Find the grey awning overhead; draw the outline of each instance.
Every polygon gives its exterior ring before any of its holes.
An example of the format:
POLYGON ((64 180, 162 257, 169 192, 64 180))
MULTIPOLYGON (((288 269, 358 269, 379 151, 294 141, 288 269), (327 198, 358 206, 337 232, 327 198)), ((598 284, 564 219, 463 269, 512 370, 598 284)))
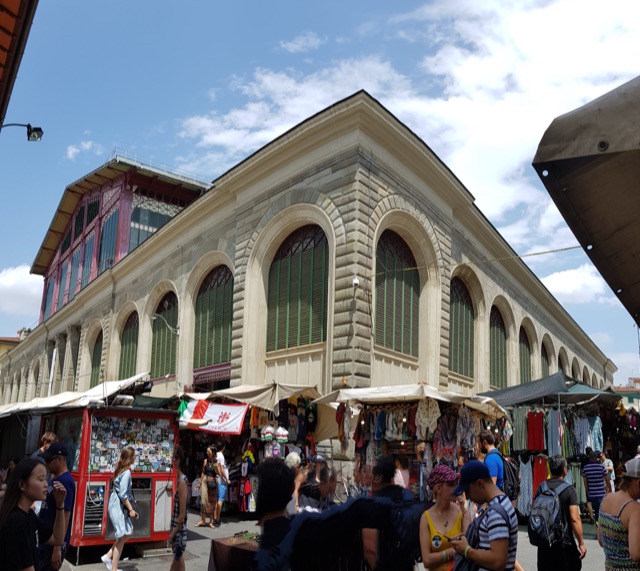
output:
POLYGON ((595 402, 606 404, 613 404, 622 398, 613 392, 601 390, 579 382, 567 376, 562 372, 558 372, 550 376, 541 379, 500 390, 488 391, 480 395, 492 398, 503 407, 525 404, 578 404, 582 405, 595 402))
POLYGON ((553 200, 588 256, 638 325, 640 325, 640 225, 637 220, 640 210, 640 76, 589 103, 554 120, 541 139, 533 165, 553 200))
POLYGON ((557 394, 562 393, 566 393, 568 390, 567 384, 575 382, 561 372, 558 372, 553 375, 542 379, 499 390, 495 390, 482 393, 480 395, 490 397, 497 401, 501 406, 509 406, 526 403, 535 402, 542 402, 545 398, 550 402, 554 399, 557 403, 557 394))

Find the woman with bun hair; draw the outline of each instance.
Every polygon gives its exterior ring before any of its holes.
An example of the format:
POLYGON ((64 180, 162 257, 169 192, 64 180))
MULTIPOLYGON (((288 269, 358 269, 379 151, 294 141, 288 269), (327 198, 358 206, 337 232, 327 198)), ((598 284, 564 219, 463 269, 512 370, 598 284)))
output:
POLYGON ((2 571, 37 571, 39 567, 38 543, 48 542, 52 545, 63 545, 66 529, 64 504, 67 489, 59 482, 53 482, 53 495, 56 506, 56 513, 53 529, 48 525, 44 525, 31 508, 32 504, 37 501, 44 501, 47 495, 48 485, 46 477, 46 468, 42 462, 32 458, 26 458, 16 464, 8 481, 5 495, 0 511, 0 557, 2 571))
POLYGON ((103 555, 101 559, 109 571, 117 571, 120 559, 124 545, 133 532, 133 525, 132 518, 137 518, 138 514, 132 506, 135 501, 132 491, 131 467, 135 459, 135 449, 129 446, 124 448, 121 452, 119 460, 114 473, 114 478, 108 506, 108 515, 114 530, 115 542, 107 554, 103 555))

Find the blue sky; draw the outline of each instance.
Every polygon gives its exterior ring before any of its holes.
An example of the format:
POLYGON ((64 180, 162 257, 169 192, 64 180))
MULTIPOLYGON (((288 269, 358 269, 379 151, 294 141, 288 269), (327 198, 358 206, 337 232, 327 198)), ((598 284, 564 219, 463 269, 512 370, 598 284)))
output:
MULTIPOLYGON (((327 0, 317 5, 291 0, 228 3, 190 0, 178 4, 161 0, 90 2, 83 0, 41 0, 7 113, 6 122, 30 122, 45 129, 43 142, 27 143, 23 129, 5 129, 0 135, 3 204, 0 220, 0 336, 13 336, 21 326, 35 326, 40 304, 43 280, 28 273, 65 186, 104 163, 114 149, 209 181, 298 122, 360 89, 365 89, 421 137, 457 175, 476 198, 477 204, 519 254, 577 245, 530 165, 543 132, 553 119, 637 76, 640 51, 640 4, 634 0, 615 0, 605 3, 587 0, 437 0, 430 2, 343 1, 327 0)), ((618 365, 617 384, 640 372, 637 332, 631 319, 581 250, 527 258, 528 264, 597 344, 618 365)))

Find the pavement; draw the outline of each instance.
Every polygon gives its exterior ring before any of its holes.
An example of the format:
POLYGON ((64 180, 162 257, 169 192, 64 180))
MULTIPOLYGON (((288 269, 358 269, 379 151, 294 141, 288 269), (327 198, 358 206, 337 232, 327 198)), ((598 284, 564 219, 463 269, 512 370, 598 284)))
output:
MULTIPOLYGON (((259 528, 251 514, 223 514, 221 527, 212 529, 207 527, 195 527, 195 523, 200 520, 199 513, 191 509, 188 518, 188 542, 185 557, 185 566, 188 571, 204 571, 208 569, 211 540, 215 538, 227 537, 244 531, 259 532, 259 528)), ((172 560, 171 554, 142 557, 138 552, 136 544, 127 544, 125 548, 124 559, 120 565, 121 571, 157 571, 170 568, 172 560)), ((80 564, 75 566, 76 556, 75 549, 71 548, 70 560, 65 561, 62 569, 66 571, 107 571, 99 557, 107 551, 104 547, 87 547, 80 549, 80 564)), ((604 554, 596 539, 594 527, 585 523, 584 528, 585 544, 587 548, 587 554, 582 567, 583 571, 601 571, 604 567, 604 554)), ((520 527, 517 558, 526 571, 536 571, 536 548, 529 543, 526 528, 520 527)))

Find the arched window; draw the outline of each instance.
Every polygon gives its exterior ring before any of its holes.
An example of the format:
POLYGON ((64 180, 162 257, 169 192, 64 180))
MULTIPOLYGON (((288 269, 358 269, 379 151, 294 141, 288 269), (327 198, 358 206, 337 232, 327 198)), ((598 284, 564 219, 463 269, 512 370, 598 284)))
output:
POLYGON ((589 385, 590 383, 590 377, 588 371, 586 367, 585 368, 584 366, 582 379, 583 383, 589 385))
POLYGON ((269 270, 267 302, 268 309, 267 320, 267 352, 326 341, 328 263, 329 252, 326 236, 318 225, 307 225, 293 232, 283 243, 276 254, 269 270))
POLYGON ((101 364, 103 343, 103 333, 101 329, 97 337, 93 347, 91 361, 91 365, 90 388, 94 387, 98 385, 100 381, 101 364))
POLYGON ((475 325, 475 313, 470 293, 462 280, 458 278, 452 278, 450 288, 450 326, 449 349, 449 367, 451 371, 470 378, 474 377, 474 347, 475 325))
POLYGON ((519 334, 519 346, 520 368, 520 383, 527 383, 532 380, 531 365, 531 349, 528 336, 524 328, 521 326, 519 334))
POLYGON ((496 306, 492 306, 490 316, 490 385, 499 388, 506 388, 507 384, 507 341, 506 328, 501 314, 499 310, 496 306))
POLYGON ((579 381, 581 377, 579 367, 577 363, 577 361, 574 361, 572 368, 572 377, 574 380, 579 381))
POLYGON ((566 366, 564 363, 561 355, 559 355, 558 358, 558 371, 563 372, 565 375, 567 372, 566 366))
POLYGON ((160 301, 152 318, 152 346, 150 375, 152 379, 175 374, 176 370, 177 337, 178 317, 178 301, 175 293, 169 292, 160 301))
POLYGON ((121 348, 119 368, 119 379, 125 379, 134 376, 136 372, 139 328, 139 320, 138 313, 134 311, 129 316, 124 326, 121 337, 121 348))
POLYGON ((541 350, 541 363, 542 377, 544 378, 549 376, 550 372, 550 363, 548 353, 545 345, 542 343, 541 350))
POLYGON ((233 311, 233 276, 228 267, 222 265, 213 269, 205 278, 201 285, 196 298, 195 305, 194 358, 193 365, 194 369, 229 362, 231 358, 231 335, 233 311))
POLYGON ((414 356, 418 356, 419 320, 419 275, 414 257, 409 247, 396 232, 386 230, 382 234, 378 243, 376 254, 376 302, 375 325, 375 342, 383 347, 414 356))

